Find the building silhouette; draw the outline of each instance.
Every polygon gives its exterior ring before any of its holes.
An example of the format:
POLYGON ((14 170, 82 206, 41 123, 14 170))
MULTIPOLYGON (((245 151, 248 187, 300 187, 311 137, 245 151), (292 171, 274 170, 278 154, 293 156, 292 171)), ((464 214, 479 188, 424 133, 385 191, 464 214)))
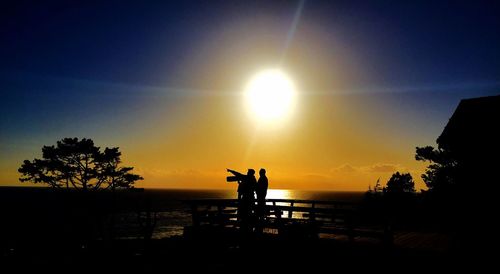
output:
POLYGON ((499 175, 497 171, 500 167, 500 95, 496 96, 492 96, 461 100, 459 104, 442 133, 437 140, 439 147, 444 150, 449 152, 451 157, 455 159, 459 165, 459 176, 457 176, 459 187, 465 188, 469 191, 484 193, 492 188, 496 189, 500 179, 499 175))
POLYGON ((457 243, 457 254, 469 259, 473 257, 478 258, 483 261, 488 261, 493 256, 488 247, 499 244, 496 227, 498 212, 496 204, 499 196, 500 178, 500 130, 500 96, 485 97, 461 100, 459 104, 442 133, 437 140, 440 149, 446 152, 446 156, 454 160, 454 168, 456 172, 453 176, 457 187, 451 194, 452 198, 443 200, 452 219, 450 229, 454 232, 457 243))

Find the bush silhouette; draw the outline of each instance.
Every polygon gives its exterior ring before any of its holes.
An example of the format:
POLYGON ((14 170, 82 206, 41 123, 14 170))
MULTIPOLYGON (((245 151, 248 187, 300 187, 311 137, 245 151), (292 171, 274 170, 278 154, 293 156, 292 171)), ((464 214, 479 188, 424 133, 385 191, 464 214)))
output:
POLYGON ((388 181, 387 184, 386 191, 389 193, 413 193, 415 192, 414 183, 413 179, 410 173, 403 173, 395 172, 388 181))

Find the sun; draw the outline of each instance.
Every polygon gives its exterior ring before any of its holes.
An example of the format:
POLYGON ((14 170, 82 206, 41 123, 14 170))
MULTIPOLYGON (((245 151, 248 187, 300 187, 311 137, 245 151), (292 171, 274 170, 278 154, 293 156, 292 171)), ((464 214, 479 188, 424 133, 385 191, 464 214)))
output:
POLYGON ((260 122, 271 122, 280 121, 290 115, 293 109, 295 102, 296 93, 294 85, 290 78, 282 71, 277 69, 268 69, 258 73, 250 79, 245 89, 245 102, 248 110, 251 116, 260 122))

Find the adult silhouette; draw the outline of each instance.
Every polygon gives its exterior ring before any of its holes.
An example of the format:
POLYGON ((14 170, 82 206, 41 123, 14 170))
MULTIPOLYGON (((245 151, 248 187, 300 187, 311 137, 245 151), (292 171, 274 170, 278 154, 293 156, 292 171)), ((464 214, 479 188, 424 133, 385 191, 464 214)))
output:
POLYGON ((259 178, 256 186, 256 190, 257 200, 260 205, 261 202, 265 202, 265 199, 267 195, 268 185, 268 179, 266 176, 266 170, 263 168, 261 168, 259 172, 259 178))
POLYGON ((268 179, 266 176, 266 170, 262 167, 259 172, 259 178, 256 187, 255 191, 257 196, 257 211, 258 217, 259 219, 263 219, 265 215, 265 207, 266 203, 265 200, 267 195, 268 185, 268 179))
POLYGON ((239 201, 238 212, 239 217, 243 231, 251 231, 252 227, 250 224, 251 222, 254 203, 255 198, 254 193, 257 182, 255 176, 255 169, 248 169, 247 174, 245 175, 236 171, 229 169, 226 170, 231 173, 238 178, 239 185, 238 188, 238 197, 239 201))
POLYGON ((248 169, 247 174, 245 175, 239 172, 235 171, 236 170, 227 169, 227 171, 231 173, 235 176, 237 177, 238 184, 238 200, 253 201, 255 197, 254 196, 254 192, 256 187, 257 181, 255 177, 255 170, 253 169, 248 169))

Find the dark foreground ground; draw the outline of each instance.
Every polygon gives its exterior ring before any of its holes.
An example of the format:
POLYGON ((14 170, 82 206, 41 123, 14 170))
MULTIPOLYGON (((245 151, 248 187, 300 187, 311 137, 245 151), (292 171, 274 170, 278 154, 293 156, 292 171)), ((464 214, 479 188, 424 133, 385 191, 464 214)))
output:
MULTIPOLYGON (((146 240, 142 239, 128 240, 110 233, 111 224, 117 226, 118 218, 109 218, 120 210, 147 212, 151 205, 136 192, 114 197, 114 193, 105 193, 93 196, 62 192, 23 191, 14 195, 17 190, 0 192, 0 273, 102 273, 269 273, 321 273, 382 272, 435 272, 448 273, 459 270, 471 270, 475 273, 496 273, 498 257, 498 232, 495 226, 496 214, 476 213, 460 214, 453 226, 438 229, 423 222, 424 218, 414 218, 414 214, 407 215, 412 217, 411 225, 401 226, 394 230, 394 245, 388 246, 374 240, 356 239, 353 243, 341 238, 325 239, 308 239, 271 235, 244 237, 234 230, 220 230, 185 237, 146 240), (128 205, 124 210, 121 205, 128 205)), ((146 217, 139 229, 139 235, 151 235, 146 217)), ((431 225, 448 214, 436 214, 439 218, 432 219, 431 225)))
POLYGON ((492 258, 473 256, 474 252, 463 254, 453 251, 433 251, 420 249, 382 246, 378 244, 358 242, 353 243, 332 239, 304 240, 282 239, 270 236, 265 236, 258 238, 245 239, 228 237, 214 237, 202 239, 171 238, 146 242, 142 240, 116 240, 112 242, 96 242, 87 246, 59 248, 54 248, 49 245, 17 250, 2 250, 0 273, 39 272, 48 273, 52 272, 83 273, 95 272, 124 273, 289 273, 334 273, 338 271, 376 271, 405 273, 409 271, 430 272, 439 271, 445 273, 454 270, 472 268, 476 271, 487 268, 497 252, 492 250, 492 258))

